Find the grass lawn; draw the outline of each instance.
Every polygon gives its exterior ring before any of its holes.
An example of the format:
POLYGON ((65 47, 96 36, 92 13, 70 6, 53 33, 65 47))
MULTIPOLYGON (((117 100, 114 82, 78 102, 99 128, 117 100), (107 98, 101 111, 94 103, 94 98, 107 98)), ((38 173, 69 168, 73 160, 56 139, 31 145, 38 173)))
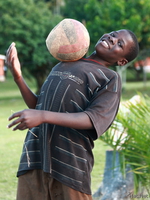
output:
POLYGON ((15 200, 15 198, 17 183, 16 172, 17 170, 23 143, 25 137, 26 131, 11 131, 13 130, 7 128, 8 123, 8 118, 12 113, 23 109, 27 107, 26 106, 22 100, 20 93, 17 87, 13 81, 12 78, 8 77, 8 78, 4 83, 0 82, 0 200, 15 200))
MULTIPOLYGON (((0 81, 0 140, 0 169, 1 167, 0 174, 0 200, 15 200, 15 198, 17 183, 16 172, 17 170, 23 143, 27 131, 13 131, 7 128, 8 123, 8 118, 12 113, 26 108, 26 106, 23 101, 17 87, 13 81, 10 75, 9 75, 6 81, 2 83, 0 81)), ((95 141, 95 147, 93 151, 95 158, 95 163, 94 168, 92 174, 92 191, 95 192, 100 185, 101 181, 102 181, 105 162, 105 151, 110 148, 99 140, 95 141)), ((145 87, 142 82, 134 83, 127 83, 126 88, 122 94, 123 101, 129 99, 139 91, 139 92, 150 95, 150 82, 148 81, 145 87)), ((35 89, 33 83, 28 82, 31 86, 33 84, 33 89, 35 89)))

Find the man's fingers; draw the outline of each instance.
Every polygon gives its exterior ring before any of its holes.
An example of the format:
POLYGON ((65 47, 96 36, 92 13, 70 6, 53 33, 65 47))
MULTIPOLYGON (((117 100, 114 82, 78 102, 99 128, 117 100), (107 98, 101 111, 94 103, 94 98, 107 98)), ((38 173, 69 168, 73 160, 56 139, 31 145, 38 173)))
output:
POLYGON ((29 128, 27 127, 23 122, 19 124, 13 128, 13 131, 18 130, 24 130, 29 128))
POLYGON ((11 59, 10 61, 12 50, 12 48, 15 47, 15 43, 14 42, 12 43, 11 44, 8 49, 6 53, 6 62, 9 66, 11 61, 11 59))
POLYGON ((18 124, 20 124, 22 122, 21 119, 22 118, 19 118, 11 122, 8 126, 8 128, 10 128, 15 125, 18 124))
POLYGON ((20 117, 22 113, 22 111, 14 113, 8 118, 9 121, 17 117, 20 117))
POLYGON ((15 46, 15 44, 16 43, 12 42, 8 49, 6 54, 8 54, 9 53, 11 48, 15 46))
MULTIPOLYGON (((9 121, 17 117, 18 117, 18 118, 11 122, 8 126, 8 128, 10 128, 15 125, 18 124, 22 123, 23 122, 23 118, 21 117, 22 111, 18 112, 17 112, 11 115, 8 119, 9 121)), ((15 128, 14 127, 14 129, 15 129, 15 128)))
POLYGON ((13 130, 17 130, 18 128, 19 130, 24 130, 28 128, 27 125, 23 121, 22 122, 20 118, 19 118, 15 120, 11 123, 8 126, 8 128, 10 128, 14 126, 16 127, 13 128, 13 130), (16 125, 17 124, 17 125, 16 125), (16 125, 16 126, 15 125, 16 125))

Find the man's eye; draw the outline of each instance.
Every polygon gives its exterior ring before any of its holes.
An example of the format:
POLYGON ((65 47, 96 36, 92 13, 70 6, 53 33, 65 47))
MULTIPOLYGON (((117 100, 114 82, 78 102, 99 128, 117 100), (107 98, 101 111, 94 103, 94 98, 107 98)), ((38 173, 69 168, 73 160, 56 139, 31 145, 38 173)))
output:
POLYGON ((120 42, 118 42, 118 44, 121 48, 122 47, 122 43, 120 42))
POLYGON ((115 34, 113 33, 109 34, 113 37, 115 37, 115 34))

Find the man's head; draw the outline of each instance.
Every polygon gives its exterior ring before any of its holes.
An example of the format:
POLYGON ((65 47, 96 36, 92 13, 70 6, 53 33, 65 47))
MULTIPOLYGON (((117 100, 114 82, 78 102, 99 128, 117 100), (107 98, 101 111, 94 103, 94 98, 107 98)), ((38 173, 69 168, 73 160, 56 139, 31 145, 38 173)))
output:
POLYGON ((139 50, 139 47, 137 39, 135 35, 132 31, 125 29, 121 29, 123 30, 114 31, 110 33, 106 34, 103 35, 97 43, 95 47, 96 53, 99 57, 107 63, 106 65, 111 65, 116 64, 122 66, 135 59, 138 54, 139 50))

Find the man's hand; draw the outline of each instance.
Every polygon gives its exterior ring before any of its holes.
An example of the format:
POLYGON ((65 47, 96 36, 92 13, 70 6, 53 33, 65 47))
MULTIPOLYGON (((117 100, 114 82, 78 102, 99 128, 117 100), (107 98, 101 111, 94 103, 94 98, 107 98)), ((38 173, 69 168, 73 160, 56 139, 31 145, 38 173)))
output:
POLYGON ((18 58, 17 51, 16 46, 15 48, 15 43, 13 42, 8 49, 6 55, 6 62, 8 66, 9 67, 12 74, 14 78, 14 80, 17 80, 22 76, 20 63, 18 58))
POLYGON ((19 130, 23 130, 37 126, 42 123, 43 123, 42 118, 42 111, 31 109, 25 109, 25 110, 17 112, 11 115, 8 120, 10 121, 10 120, 14 119, 8 126, 8 128, 10 128, 14 126, 16 126, 13 129, 14 131, 18 129, 19 130), (14 118, 18 118, 16 119, 14 118))

